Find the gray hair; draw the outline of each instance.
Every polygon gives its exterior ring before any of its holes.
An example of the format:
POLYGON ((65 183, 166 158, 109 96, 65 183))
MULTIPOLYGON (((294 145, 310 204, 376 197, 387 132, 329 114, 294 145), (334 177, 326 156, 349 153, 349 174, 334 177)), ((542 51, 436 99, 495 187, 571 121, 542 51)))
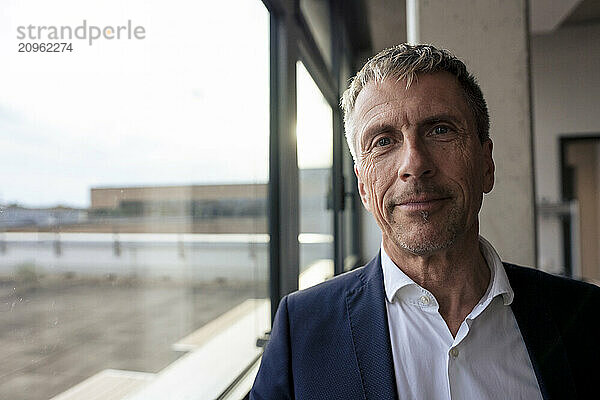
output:
POLYGON ((363 88, 370 82, 380 83, 387 78, 394 78, 398 80, 406 79, 406 88, 408 88, 416 78, 418 74, 425 74, 443 71, 449 72, 457 78, 459 84, 463 91, 474 118, 479 139, 482 143, 489 138, 489 116, 487 106, 481 90, 474 76, 468 72, 465 64, 449 51, 426 44, 410 45, 405 43, 384 50, 372 57, 352 79, 348 88, 344 93, 341 100, 341 106, 343 110, 346 138, 355 163, 357 158, 355 137, 356 133, 354 129, 352 115, 357 97, 363 88))

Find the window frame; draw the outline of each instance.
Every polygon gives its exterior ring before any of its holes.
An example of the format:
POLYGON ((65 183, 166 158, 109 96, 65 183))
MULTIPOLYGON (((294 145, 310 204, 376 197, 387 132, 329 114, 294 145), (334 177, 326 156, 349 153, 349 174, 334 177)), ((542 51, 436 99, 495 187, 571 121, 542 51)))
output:
POLYGON ((269 282, 272 322, 280 301, 286 295, 298 289, 299 265, 299 175, 296 150, 296 62, 301 61, 333 110, 333 163, 331 171, 333 195, 334 272, 335 276, 356 266, 363 260, 360 251, 360 224, 358 195, 353 171, 344 171, 344 151, 348 152, 345 142, 342 113, 339 106, 339 99, 347 84, 341 76, 342 62, 346 62, 353 67, 354 52, 350 45, 351 41, 347 33, 346 26, 355 7, 346 5, 343 0, 326 0, 330 9, 331 41, 331 69, 327 64, 300 9, 300 0, 262 0, 269 11, 271 24, 270 51, 270 96, 269 209, 268 213, 270 241, 269 282), (352 178, 352 192, 346 192, 343 173, 352 178), (352 226, 345 226, 344 213, 354 209, 352 216, 352 226), (347 252, 354 255, 352 265, 344 265, 347 252), (351 243, 344 243, 345 232, 348 228, 352 234, 351 243), (353 202, 352 207, 348 207, 349 202, 353 202))

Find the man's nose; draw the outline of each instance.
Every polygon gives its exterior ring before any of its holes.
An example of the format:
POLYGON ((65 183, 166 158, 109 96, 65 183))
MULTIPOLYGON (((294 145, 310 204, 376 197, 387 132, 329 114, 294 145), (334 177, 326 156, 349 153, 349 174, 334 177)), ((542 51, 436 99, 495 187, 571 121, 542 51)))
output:
POLYGON ((401 162, 398 171, 398 175, 403 181, 407 181, 410 179, 416 179, 430 177, 435 174, 435 165, 429 150, 420 138, 410 140, 405 140, 404 146, 401 158, 401 162))

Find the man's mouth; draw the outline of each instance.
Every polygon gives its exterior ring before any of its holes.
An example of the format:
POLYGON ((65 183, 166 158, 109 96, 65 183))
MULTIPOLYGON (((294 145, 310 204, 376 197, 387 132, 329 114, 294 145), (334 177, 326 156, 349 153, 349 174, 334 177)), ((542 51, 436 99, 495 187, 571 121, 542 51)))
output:
POLYGON ((410 211, 431 211, 443 205, 450 197, 431 195, 420 195, 418 196, 410 197, 400 202, 397 206, 403 210, 410 211))

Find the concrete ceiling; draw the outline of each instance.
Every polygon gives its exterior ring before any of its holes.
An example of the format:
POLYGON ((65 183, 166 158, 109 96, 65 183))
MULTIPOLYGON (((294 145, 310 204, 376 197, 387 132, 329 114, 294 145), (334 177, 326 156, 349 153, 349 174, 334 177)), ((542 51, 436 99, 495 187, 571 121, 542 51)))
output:
POLYGON ((576 6, 568 17, 566 17, 561 26, 569 26, 585 24, 600 23, 600 1, 596 0, 583 0, 576 6))
MULTIPOLYGON (((600 22, 600 0, 530 0, 530 29, 533 34, 540 34, 549 33, 561 27, 589 23, 600 22)), ((373 53, 402 42, 406 42, 406 0, 365 0, 373 53)))
POLYGON ((580 0, 530 0, 530 31, 534 34, 540 34, 552 32, 559 26, 582 1, 580 0))

